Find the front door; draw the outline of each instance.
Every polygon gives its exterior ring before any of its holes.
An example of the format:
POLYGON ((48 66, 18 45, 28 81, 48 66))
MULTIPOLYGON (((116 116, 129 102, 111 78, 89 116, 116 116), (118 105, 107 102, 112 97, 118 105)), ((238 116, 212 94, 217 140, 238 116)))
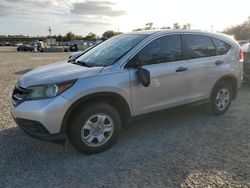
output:
POLYGON ((138 54, 133 57, 129 63, 135 64, 135 62, 150 72, 151 82, 149 87, 145 87, 139 82, 136 69, 130 69, 131 92, 133 112, 133 115, 138 115, 166 108, 173 106, 184 104, 187 100, 187 94, 188 90, 187 85, 188 81, 187 72, 187 62, 183 59, 183 55, 181 35, 168 35, 163 37, 158 38, 151 42, 142 49, 138 54))

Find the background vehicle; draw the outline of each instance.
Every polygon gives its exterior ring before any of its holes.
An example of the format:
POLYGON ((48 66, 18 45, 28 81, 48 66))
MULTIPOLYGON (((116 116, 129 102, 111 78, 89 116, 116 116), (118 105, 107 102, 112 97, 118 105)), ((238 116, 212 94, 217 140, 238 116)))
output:
POLYGON ((249 53, 250 51, 250 43, 248 43, 250 42, 246 43, 242 46, 241 47, 242 51, 245 53, 249 53))
POLYGON ((38 51, 42 52, 44 48, 45 47, 43 42, 39 41, 40 42, 34 42, 29 44, 21 45, 17 47, 17 51, 38 51))
POLYGON ((102 42, 100 42, 96 44, 89 47, 84 50, 70 53, 68 60, 68 62, 74 63, 76 60, 78 58, 86 52, 93 48, 99 44, 102 42))
POLYGON ((114 144, 121 128, 129 120, 138 116, 164 109, 191 103, 208 103, 210 112, 216 115, 223 115, 228 109, 232 100, 236 98, 237 90, 240 86, 243 73, 242 66, 243 54, 237 42, 227 36, 205 32, 164 30, 162 31, 145 31, 119 35, 108 40, 87 51, 72 63, 61 63, 43 67, 29 72, 22 76, 13 91, 11 109, 13 117, 19 126, 28 134, 36 138, 53 141, 63 139, 67 136, 74 147, 81 152, 90 153, 97 153, 105 150, 114 144))
POLYGON ((4 42, 6 43, 3 45, 8 46, 12 46, 12 43, 8 42, 4 42))
POLYGON ((244 56, 243 66, 244 74, 244 80, 248 82, 250 81, 250 43, 245 43, 247 44, 244 44, 241 48, 243 52, 244 56))
POLYGON ((241 40, 237 42, 240 44, 238 45, 242 46, 250 42, 248 41, 250 40, 241 40))
POLYGON ((71 45, 69 47, 69 51, 73 52, 77 52, 78 50, 78 45, 76 44, 71 45))
POLYGON ((31 44, 27 44, 21 45, 17 47, 17 51, 35 51, 35 50, 37 47, 36 43, 29 43, 31 44))

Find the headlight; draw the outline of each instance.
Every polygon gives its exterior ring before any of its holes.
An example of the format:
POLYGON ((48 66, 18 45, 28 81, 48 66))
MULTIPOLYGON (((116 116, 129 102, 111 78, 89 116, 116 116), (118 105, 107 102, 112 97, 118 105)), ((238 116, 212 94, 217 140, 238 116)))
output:
POLYGON ((75 82, 76 81, 71 81, 69 82, 57 84, 42 85, 36 86, 32 86, 28 88, 30 91, 29 95, 27 97, 28 100, 33 100, 46 99, 54 97, 60 94, 71 87, 75 82))

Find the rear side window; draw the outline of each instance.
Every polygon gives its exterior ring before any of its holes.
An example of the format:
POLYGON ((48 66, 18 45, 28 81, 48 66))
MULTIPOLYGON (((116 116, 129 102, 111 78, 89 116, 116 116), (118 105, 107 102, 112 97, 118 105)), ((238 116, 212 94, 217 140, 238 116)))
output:
POLYGON ((181 36, 179 35, 169 35, 171 36, 167 36, 159 38, 153 41, 145 47, 138 53, 136 57, 140 65, 147 65, 161 63, 176 61, 182 60, 182 47, 181 36))
POLYGON ((217 49, 217 55, 224 55, 231 49, 231 45, 225 42, 215 38, 213 38, 214 43, 217 49))
POLYGON ((185 40, 186 42, 188 59, 204 58, 205 57, 215 56, 216 55, 216 51, 212 41, 210 37, 205 36, 201 35, 197 35, 187 34, 188 35, 183 35, 185 36, 185 40))

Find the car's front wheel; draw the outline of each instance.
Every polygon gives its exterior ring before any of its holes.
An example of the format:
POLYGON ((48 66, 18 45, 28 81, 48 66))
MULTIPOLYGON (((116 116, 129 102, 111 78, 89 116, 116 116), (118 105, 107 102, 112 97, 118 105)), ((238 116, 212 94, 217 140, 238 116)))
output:
POLYGON ((112 106, 108 104, 104 103, 95 103, 82 108, 79 112, 75 115, 72 124, 68 124, 68 136, 71 143, 78 151, 88 154, 98 153, 103 151, 107 149, 112 146, 117 139, 120 131, 121 125, 121 119, 119 114, 117 110, 112 106))
POLYGON ((231 103, 232 99, 232 87, 230 83, 223 81, 221 81, 217 83, 214 88, 211 95, 211 102, 209 107, 212 114, 219 115, 221 115, 225 113, 228 109, 231 103))

